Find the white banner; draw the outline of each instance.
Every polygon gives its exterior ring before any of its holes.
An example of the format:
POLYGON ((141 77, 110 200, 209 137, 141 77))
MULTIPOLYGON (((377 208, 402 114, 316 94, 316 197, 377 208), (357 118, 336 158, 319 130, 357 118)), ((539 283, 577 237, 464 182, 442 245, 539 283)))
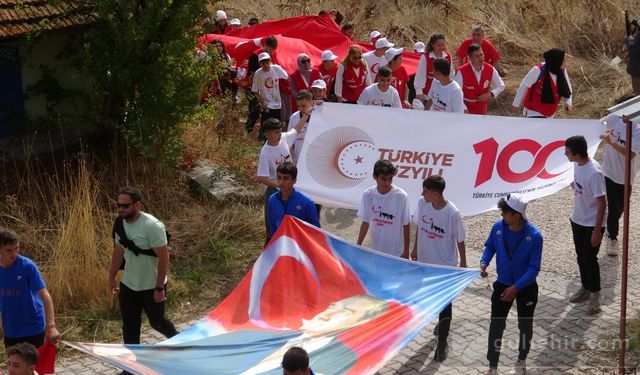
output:
POLYGON ((564 139, 574 135, 582 135, 587 139, 590 156, 595 155, 604 126, 598 120, 562 120, 470 115, 408 110, 356 105, 326 103, 317 107, 311 117, 298 163, 299 172, 296 187, 313 198, 316 202, 330 206, 358 209, 363 190, 376 184, 372 174, 375 161, 388 158, 399 169, 393 183, 406 191, 413 209, 422 191, 422 180, 433 174, 441 174, 446 180, 445 196, 456 204, 463 216, 475 215, 495 208, 497 201, 509 193, 518 192, 529 200, 553 194, 570 184, 573 178, 573 167, 564 154, 564 139))

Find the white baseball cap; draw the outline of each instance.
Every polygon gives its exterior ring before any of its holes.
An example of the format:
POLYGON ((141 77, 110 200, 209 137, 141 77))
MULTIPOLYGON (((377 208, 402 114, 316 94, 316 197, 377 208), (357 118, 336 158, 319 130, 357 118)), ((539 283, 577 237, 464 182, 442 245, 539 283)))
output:
POLYGON ((232 25, 241 25, 241 21, 237 18, 234 18, 230 20, 229 24, 232 25))
POLYGON ((311 88, 315 88, 324 89, 326 90, 326 82, 322 79, 317 79, 315 80, 314 80, 311 86, 311 88))
POLYGON ((218 10, 216 13, 216 19, 219 20, 223 19, 227 19, 227 17, 226 13, 222 10, 218 10))
POLYGON ((394 57, 399 55, 402 54, 404 49, 402 48, 397 49, 395 48, 389 48, 385 53, 384 55, 387 61, 391 61, 394 57))
POLYGON ((259 54, 258 58, 259 62, 265 60, 271 60, 269 53, 265 52, 263 52, 259 54))
POLYGON ((395 44, 391 43, 386 39, 388 38, 381 38, 377 40, 375 44, 376 49, 381 48, 389 48, 394 47, 395 44))
POLYGON ((321 60, 324 61, 330 61, 334 60, 338 58, 338 56, 334 54, 333 53, 331 50, 326 50, 321 53, 321 60))
POLYGON ((378 37, 382 35, 379 31, 375 30, 370 33, 370 39, 373 40, 373 39, 378 37))
POLYGON ((425 52, 426 46, 424 42, 419 41, 414 44, 414 51, 420 53, 421 53, 425 52))
POLYGON ((509 194, 508 194, 505 200, 507 205, 514 210, 522 215, 523 220, 528 220, 526 213, 526 209, 527 205, 519 195, 513 193, 509 194))

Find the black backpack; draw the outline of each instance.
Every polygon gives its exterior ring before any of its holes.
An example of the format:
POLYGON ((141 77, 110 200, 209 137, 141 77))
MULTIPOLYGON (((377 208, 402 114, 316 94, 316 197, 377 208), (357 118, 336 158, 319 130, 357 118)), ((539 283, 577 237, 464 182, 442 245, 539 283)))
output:
MULTIPOLYGON (((119 240, 119 244, 124 248, 126 248, 133 252, 137 256, 141 255, 140 254, 148 256, 157 257, 153 249, 142 249, 137 246, 134 242, 127 237, 123 222, 124 222, 124 218, 118 216, 115 221, 113 227, 112 232, 112 236, 115 240, 115 234, 118 234, 119 240)), ((119 269, 123 270, 125 265, 125 259, 123 259, 119 269)), ((165 230, 167 241, 171 238, 171 235, 165 230)))

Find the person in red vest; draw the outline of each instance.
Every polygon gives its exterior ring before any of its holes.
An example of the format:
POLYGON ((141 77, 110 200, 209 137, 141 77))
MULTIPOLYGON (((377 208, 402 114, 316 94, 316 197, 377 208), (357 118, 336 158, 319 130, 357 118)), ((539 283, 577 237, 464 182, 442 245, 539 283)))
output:
POLYGON ((391 48, 385 52, 385 56, 388 62, 388 66, 392 71, 392 79, 391 84, 398 92, 403 108, 411 108, 411 105, 408 99, 409 92, 408 87, 409 76, 404 66, 402 66, 402 58, 403 48, 395 49, 397 48, 391 48))
POLYGON ((426 53, 423 53, 420 59, 414 82, 416 90, 416 99, 424 100, 430 89, 434 76, 434 72, 433 61, 437 58, 447 59, 451 67, 453 68, 453 63, 451 55, 446 49, 445 35, 441 34, 432 34, 426 47, 426 53))
MULTIPOLYGON (((297 58, 297 65, 298 69, 289 77, 290 85, 293 97, 295 97, 299 91, 304 90, 311 91, 311 85, 315 80, 323 78, 320 71, 312 65, 310 57, 304 53, 300 53, 297 58)), ((292 103, 292 112, 298 111, 295 99, 292 103)))
POLYGON ((327 94, 330 97, 335 97, 335 80, 338 68, 338 65, 335 60, 339 57, 330 50, 326 50, 322 52, 321 57, 322 62, 316 67, 319 71, 322 77, 326 84, 327 94))
POLYGON ((455 76, 455 80, 463 90, 465 104, 469 114, 476 114, 485 115, 487 111, 489 100, 498 96, 504 90, 505 86, 496 68, 488 63, 484 62, 484 53, 480 45, 476 44, 471 44, 468 49, 469 62, 460 67, 455 76))
POLYGON ((216 21, 214 24, 214 28, 213 33, 216 34, 224 35, 228 34, 231 30, 230 26, 227 22, 227 17, 226 13, 222 10, 218 10, 216 13, 216 21))
POLYGON ((502 69, 497 65, 501 57, 494 45, 487 39, 485 39, 485 31, 483 27, 479 25, 472 26, 471 37, 464 40, 456 52, 456 56, 458 57, 458 67, 468 62, 468 47, 472 44, 476 44, 480 45, 485 55, 485 61, 495 67, 502 77, 506 77, 508 73, 506 69, 502 69))
POLYGON ((335 93, 339 104, 344 102, 352 104, 356 104, 363 90, 372 83, 371 76, 368 71, 368 67, 363 59, 363 53, 360 46, 355 44, 350 46, 347 57, 342 62, 339 66, 336 74, 335 85, 335 93))
POLYGON ((516 93, 513 103, 513 111, 517 113, 523 107, 523 116, 533 118, 553 118, 555 114, 561 99, 564 98, 565 109, 569 114, 572 109, 572 90, 568 74, 565 68, 565 53, 562 49, 554 48, 547 51, 543 54, 544 62, 536 65, 529 71, 522 81, 516 93))

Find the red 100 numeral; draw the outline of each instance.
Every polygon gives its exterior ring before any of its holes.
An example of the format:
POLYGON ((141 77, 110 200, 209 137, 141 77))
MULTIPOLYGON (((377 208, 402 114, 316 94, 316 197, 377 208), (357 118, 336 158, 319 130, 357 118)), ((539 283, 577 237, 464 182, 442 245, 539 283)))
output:
POLYGON ((542 145, 535 141, 530 139, 521 139, 511 142, 498 153, 499 146, 494 138, 489 138, 473 145, 475 153, 481 155, 474 188, 492 179, 494 167, 500 177, 505 181, 511 183, 520 183, 526 181, 535 176, 544 179, 550 179, 564 172, 565 171, 554 174, 550 174, 545 167, 547 160, 553 151, 564 146, 564 141, 561 140, 552 142, 543 147, 542 145), (513 155, 521 151, 525 151, 530 153, 534 157, 534 161, 530 168, 522 172, 514 172, 510 167, 509 163, 513 155))

